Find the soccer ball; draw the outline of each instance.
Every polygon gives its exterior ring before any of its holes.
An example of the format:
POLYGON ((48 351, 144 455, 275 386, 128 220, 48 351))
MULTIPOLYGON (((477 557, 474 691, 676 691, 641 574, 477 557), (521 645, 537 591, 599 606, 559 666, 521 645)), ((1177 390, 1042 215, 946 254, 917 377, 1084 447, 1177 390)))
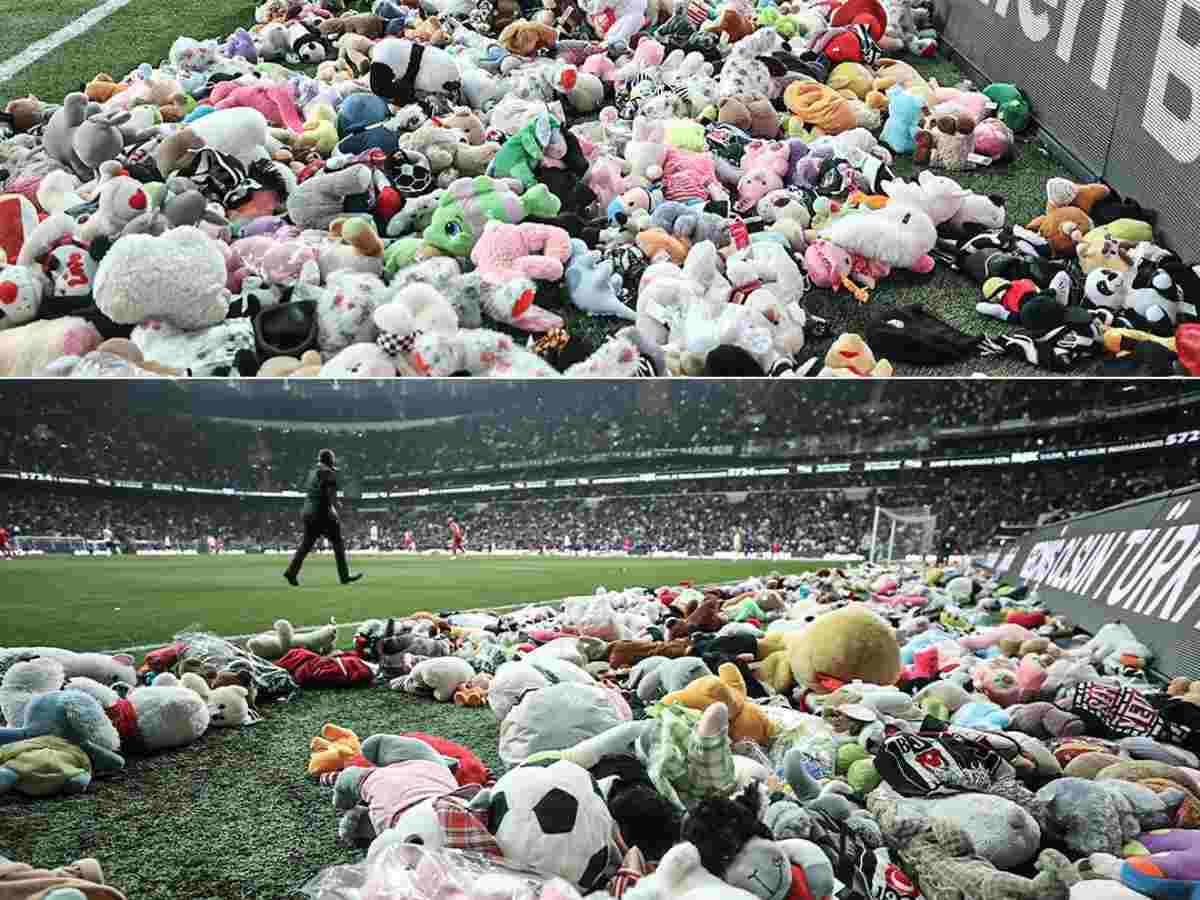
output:
POLYGON ((620 861, 614 840, 614 822, 597 784, 588 771, 572 762, 560 759, 523 765, 509 771, 496 782, 488 801, 488 826, 509 863, 566 879, 586 891, 600 889, 620 861))

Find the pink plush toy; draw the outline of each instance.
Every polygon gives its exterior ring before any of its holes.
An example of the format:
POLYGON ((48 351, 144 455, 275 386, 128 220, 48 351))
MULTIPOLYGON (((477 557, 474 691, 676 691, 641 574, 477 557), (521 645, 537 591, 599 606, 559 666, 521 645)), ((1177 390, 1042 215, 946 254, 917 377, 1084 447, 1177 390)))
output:
POLYGON ((642 73, 660 67, 666 55, 664 46, 653 39, 643 39, 638 44, 633 56, 617 69, 612 79, 623 84, 633 81, 642 73))
POLYGON ((810 244, 805 251, 805 269, 814 286, 839 291, 849 277, 851 270, 850 254, 826 240, 818 240, 810 244))
POLYGON ((515 225, 490 220, 471 253, 471 257, 485 283, 499 285, 523 277, 552 281, 562 279, 565 264, 571 256, 570 235, 563 229, 554 226, 526 223, 515 225))
POLYGON ((969 650, 975 651, 993 646, 1003 640, 1014 640, 1022 642, 1036 638, 1037 634, 1021 626, 1013 624, 1004 624, 983 629, 971 635, 959 639, 959 644, 969 650))
POLYGON ((782 188, 789 169, 789 148, 786 143, 778 141, 753 141, 746 149, 741 162, 741 168, 744 173, 737 185, 739 198, 734 208, 739 212, 746 213, 753 209, 766 194, 782 188))
POLYGON ((662 165, 663 199, 687 203, 705 203, 710 200, 723 201, 728 199, 728 195, 718 179, 715 160, 709 155, 669 148, 662 165))
POLYGON ((234 81, 219 82, 212 90, 207 102, 217 110, 244 107, 256 109, 274 126, 283 126, 298 134, 303 133, 304 125, 288 85, 276 83, 245 84, 234 81))
POLYGON ((583 72, 597 76, 604 82, 611 82, 615 80, 617 69, 615 62, 606 54, 596 54, 587 58, 581 67, 583 72))
POLYGON ((227 266, 229 274, 229 289, 235 293, 241 291, 241 283, 246 275, 255 275, 268 282, 290 287, 302 280, 314 283, 319 282, 319 245, 308 244, 296 239, 280 239, 273 236, 261 235, 238 239, 231 245, 227 266), (304 268, 310 263, 307 273, 304 268))
POLYGON ((101 344, 102 338, 93 324, 84 319, 76 317, 36 320, 27 324, 0 332, 0 377, 34 377, 43 369, 62 357, 85 355, 101 344))
POLYGON ((1003 657, 997 657, 981 662, 972 673, 972 678, 975 688, 993 702, 1002 707, 1012 706, 1021 701, 1022 692, 1017 677, 1017 667, 1013 660, 1003 657))

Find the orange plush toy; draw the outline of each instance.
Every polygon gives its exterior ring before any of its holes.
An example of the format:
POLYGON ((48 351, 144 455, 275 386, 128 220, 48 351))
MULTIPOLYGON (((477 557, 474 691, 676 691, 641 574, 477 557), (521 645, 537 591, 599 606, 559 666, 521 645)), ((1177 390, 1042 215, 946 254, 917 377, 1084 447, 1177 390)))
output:
POLYGON ((725 703, 729 711, 729 736, 732 741, 748 740, 765 746, 776 733, 777 727, 768 717, 761 707, 747 699, 747 689, 739 669, 730 662, 720 666, 718 675, 699 678, 683 689, 669 694, 661 701, 666 704, 679 703, 689 708, 702 711, 715 702, 725 703))
POLYGON ((308 764, 308 774, 315 775, 340 771, 350 765, 361 765, 361 746, 357 735, 351 730, 328 723, 323 726, 320 735, 313 738, 310 743, 310 760, 308 764))
POLYGON ((784 102, 793 115, 792 128, 811 126, 820 129, 825 135, 836 135, 857 127, 857 117, 845 97, 826 85, 814 82, 794 82, 785 89, 784 102))

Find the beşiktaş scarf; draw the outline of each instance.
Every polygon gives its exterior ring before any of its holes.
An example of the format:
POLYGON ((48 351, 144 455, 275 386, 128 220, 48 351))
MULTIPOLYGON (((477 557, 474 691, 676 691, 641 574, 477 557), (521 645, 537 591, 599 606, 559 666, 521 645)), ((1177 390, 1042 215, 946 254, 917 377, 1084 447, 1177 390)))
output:
POLYGON ((257 160, 248 167, 235 156, 210 148, 202 148, 193 152, 180 171, 181 175, 187 177, 208 200, 217 202, 227 209, 239 206, 256 190, 269 189, 282 195, 286 195, 286 187, 280 175, 268 160, 257 160))
POLYGON ((875 758, 875 766, 881 777, 894 790, 904 797, 931 797, 973 792, 988 792, 994 783, 1011 769, 1001 755, 984 742, 953 733, 934 735, 897 732, 886 736, 875 758))
POLYGON ((1110 310, 1084 310, 1076 308, 1088 322, 1076 321, 1055 327, 1041 334, 1025 331, 993 337, 984 337, 980 342, 980 354, 985 357, 1006 355, 1038 367, 1060 372, 1070 371, 1081 359, 1097 355, 1103 347, 1103 330, 1114 321, 1110 310))

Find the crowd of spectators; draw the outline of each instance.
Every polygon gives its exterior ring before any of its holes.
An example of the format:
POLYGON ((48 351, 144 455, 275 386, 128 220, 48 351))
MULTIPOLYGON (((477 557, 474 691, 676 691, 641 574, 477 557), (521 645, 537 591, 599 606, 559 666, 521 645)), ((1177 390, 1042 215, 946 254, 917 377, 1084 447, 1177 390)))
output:
MULTIPOLYGON (((395 505, 353 500, 343 501, 344 530, 351 547, 399 548, 403 531, 413 530, 419 549, 447 546, 446 518, 454 514, 467 530, 468 546, 474 549, 558 549, 621 550, 628 539, 635 553, 663 551, 703 554, 731 550, 737 532, 746 551, 765 551, 778 542, 784 552, 813 557, 862 551, 870 534, 875 506, 910 509, 927 506, 936 519, 937 535, 952 532, 964 549, 983 549, 1001 525, 1035 524, 1039 517, 1074 515, 1193 483, 1196 469, 1140 453, 1094 462, 914 473, 854 473, 807 478, 755 479, 725 483, 706 481, 604 487, 603 496, 536 494, 526 499, 433 501, 421 499, 395 505)), ((111 496, 94 489, 13 482, 0 484, 0 524, 23 536, 72 535, 95 541, 109 527, 123 543, 148 542, 145 546, 199 546, 216 536, 230 549, 290 548, 299 536, 299 502, 206 495, 111 496)))
MULTIPOLYGON (((612 451, 655 451, 674 447, 733 446, 747 458, 770 456, 773 448, 792 456, 905 449, 919 436, 930 446, 975 451, 1087 443, 1197 419, 1190 406, 1134 421, 1106 421, 1101 414, 1126 404, 1158 397, 1197 396, 1198 384, 1169 382, 1135 387, 1108 381, 1059 382, 1049 389, 1036 382, 807 382, 801 390, 787 382, 736 384, 682 381, 599 383, 565 390, 562 385, 494 385, 470 407, 459 383, 428 383, 419 406, 403 406, 381 394, 381 404, 431 417, 437 410, 429 401, 445 393, 444 421, 423 427, 398 415, 396 429, 301 427, 276 416, 261 420, 196 416, 193 407, 211 410, 214 397, 192 404, 188 398, 234 390, 228 384, 210 382, 187 389, 143 384, 141 391, 168 391, 156 406, 145 396, 120 406, 103 383, 76 385, 72 391, 42 382, 0 388, 0 469, 272 491, 296 488, 321 446, 336 447, 344 472, 343 485, 352 492, 457 469, 516 462, 534 470, 561 457, 579 458, 612 451), (1081 427, 951 441, 935 439, 937 430, 1023 419, 1033 423, 1082 410, 1091 412, 1094 420, 1081 427)), ((307 392, 333 391, 327 382, 305 385, 307 392)), ((359 393, 371 391, 369 383, 356 386, 359 393)))

